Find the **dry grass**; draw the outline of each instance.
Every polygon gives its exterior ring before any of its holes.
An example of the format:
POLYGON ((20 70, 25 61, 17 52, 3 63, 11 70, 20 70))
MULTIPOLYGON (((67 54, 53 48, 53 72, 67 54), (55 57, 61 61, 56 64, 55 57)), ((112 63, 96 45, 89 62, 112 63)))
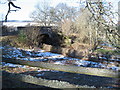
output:
POLYGON ((11 73, 20 73, 27 72, 40 70, 41 71, 45 71, 50 69, 44 69, 35 67, 25 66, 27 68, 17 67, 13 67, 5 66, 4 68, 3 66, 1 70, 4 70, 11 73))
POLYGON ((89 47, 89 44, 87 44, 75 42, 75 43, 72 44, 71 47, 72 48, 75 50, 82 50, 83 51, 89 49, 90 45, 89 47))
POLYGON ((29 46, 24 43, 19 41, 18 38, 18 36, 1 36, 0 39, 0 43, 2 43, 2 46, 9 45, 16 47, 19 47, 30 48, 29 46))
POLYGON ((7 41, 11 39, 11 40, 17 37, 15 36, 0 36, 0 42, 5 41, 7 41))

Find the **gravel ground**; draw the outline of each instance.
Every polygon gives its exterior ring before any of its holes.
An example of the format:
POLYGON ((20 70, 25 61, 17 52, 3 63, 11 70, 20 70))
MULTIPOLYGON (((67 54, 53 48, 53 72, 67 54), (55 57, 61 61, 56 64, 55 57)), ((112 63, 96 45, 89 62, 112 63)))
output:
POLYGON ((52 80, 56 80, 68 82, 71 84, 80 85, 84 86, 85 85, 89 86, 93 86, 97 88, 116 88, 120 87, 120 79, 112 78, 104 77, 94 76, 82 74, 78 74, 65 72, 57 71, 43 71, 39 72, 39 73, 35 71, 30 71, 32 72, 26 72, 21 74, 31 75, 36 77, 40 77, 44 79, 52 80))
POLYGON ((15 80, 8 78, 4 73, 2 76, 2 89, 6 89, 15 88, 22 88, 23 90, 23 88, 27 89, 34 88, 47 89, 58 90, 60 89, 56 89, 48 87, 45 86, 32 84, 20 81, 15 80))
MULTIPOLYGON (((97 88, 120 88, 120 79, 114 78, 101 77, 88 75, 80 74, 71 73, 58 71, 48 70, 43 69, 43 72, 42 69, 38 70, 32 70, 34 71, 30 70, 32 71, 19 72, 20 74, 29 75, 39 78, 42 78, 48 80, 56 80, 70 83, 71 84, 85 86, 85 85, 87 86, 91 86, 91 87, 93 86, 97 88)), ((2 83, 3 88, 48 88, 48 87, 37 85, 27 83, 19 81, 12 80, 6 77, 7 76, 3 74, 3 81, 2 79, 3 85, 2 83)), ((12 69, 11 70, 12 72, 12 69)))

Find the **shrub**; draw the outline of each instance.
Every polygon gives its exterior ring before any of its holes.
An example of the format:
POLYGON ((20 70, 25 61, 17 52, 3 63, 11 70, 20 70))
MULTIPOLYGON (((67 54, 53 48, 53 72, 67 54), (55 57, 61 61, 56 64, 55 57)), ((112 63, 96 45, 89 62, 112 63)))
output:
POLYGON ((28 39, 27 38, 24 32, 22 31, 20 31, 18 35, 18 41, 23 42, 24 42, 28 39))

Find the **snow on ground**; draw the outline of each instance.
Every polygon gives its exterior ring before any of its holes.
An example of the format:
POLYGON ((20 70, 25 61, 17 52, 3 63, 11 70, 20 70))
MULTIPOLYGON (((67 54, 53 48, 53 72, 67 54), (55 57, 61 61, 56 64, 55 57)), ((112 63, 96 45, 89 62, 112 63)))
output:
POLYGON ((39 52, 44 52, 45 50, 40 49, 40 48, 27 49, 23 48, 18 48, 16 49, 27 51, 35 51, 35 50, 36 49, 38 49, 36 51, 39 52))
POLYGON ((0 63, 4 68, 6 66, 16 68, 14 67, 26 68, 26 66, 22 65, 14 64, 10 63, 0 62, 0 63))
MULTIPOLYGON (((29 49, 17 48, 9 46, 4 46, 0 47, 0 48, 2 51, 2 55, 3 53, 2 57, 9 58, 13 58, 25 60, 34 61, 49 61, 47 60, 53 61, 54 64, 60 64, 62 65, 67 64, 79 66, 88 67, 101 68, 105 68, 115 70, 120 70, 120 67, 116 66, 113 62, 111 62, 108 64, 104 63, 106 64, 103 64, 99 62, 87 61, 74 58, 66 57, 60 54, 57 54, 49 52, 45 52, 44 50, 38 49, 37 48, 37 52, 35 49, 29 49)), ((2 65, 5 66, 9 66, 16 67, 16 65, 8 63, 6 64, 3 63, 2 65)))

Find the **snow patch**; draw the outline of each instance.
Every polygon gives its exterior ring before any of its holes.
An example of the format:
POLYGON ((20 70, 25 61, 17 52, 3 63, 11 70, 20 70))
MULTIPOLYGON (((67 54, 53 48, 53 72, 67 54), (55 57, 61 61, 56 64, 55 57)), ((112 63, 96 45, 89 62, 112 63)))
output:
POLYGON ((3 67, 5 67, 6 66, 15 68, 16 67, 21 67, 22 68, 26 66, 22 65, 21 65, 9 63, 1 62, 3 67))
POLYGON ((64 63, 60 61, 58 61, 53 64, 57 64, 64 65, 64 63))
POLYGON ((88 61, 78 60, 80 61, 76 61, 75 64, 77 64, 79 66, 87 66, 92 62, 88 61))
POLYGON ((36 74, 36 76, 44 76, 44 73, 40 73, 42 74, 36 74))
MULTIPOLYGON (((15 58, 20 60, 20 59, 24 60, 33 61, 45 61, 49 60, 53 61, 51 60, 57 60, 53 63, 56 64, 65 65, 66 63, 66 61, 70 61, 70 64, 71 62, 74 66, 74 64, 78 66, 91 67, 101 68, 105 68, 115 70, 120 70, 120 67, 118 67, 115 65, 113 64, 115 63, 110 63, 110 65, 107 65, 107 62, 104 62, 104 65, 103 63, 88 61, 78 59, 74 58, 66 57, 60 54, 57 54, 49 52, 44 52, 44 50, 37 49, 39 50, 35 51, 35 49, 26 49, 18 48, 7 46, 2 46, 4 47, 0 47, 0 49, 3 49, 3 53, 2 57, 9 58, 15 58)), ((12 67, 12 66, 15 67, 17 67, 12 65, 14 64, 2 64, 5 65, 12 67)), ((105 57, 100 57, 101 59, 105 59, 105 57)))

